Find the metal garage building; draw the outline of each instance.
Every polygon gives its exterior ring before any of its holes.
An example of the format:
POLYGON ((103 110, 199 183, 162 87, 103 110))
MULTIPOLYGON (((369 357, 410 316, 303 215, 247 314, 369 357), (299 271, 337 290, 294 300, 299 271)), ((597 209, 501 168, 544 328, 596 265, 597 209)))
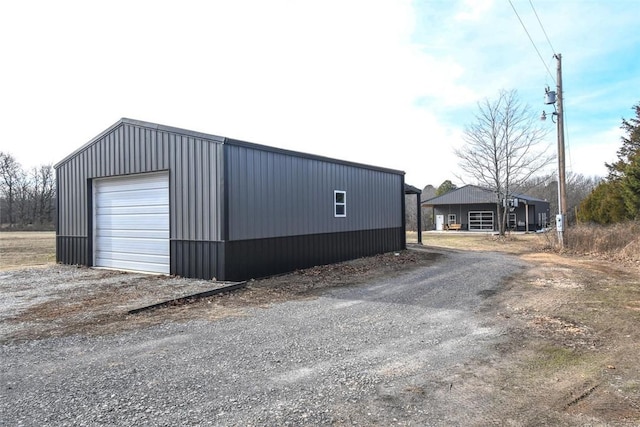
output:
POLYGON ((56 249, 58 263, 63 263, 162 273, 205 279, 243 280, 405 248, 404 203, 404 172, 331 159, 130 119, 122 119, 56 165, 58 206, 56 249))

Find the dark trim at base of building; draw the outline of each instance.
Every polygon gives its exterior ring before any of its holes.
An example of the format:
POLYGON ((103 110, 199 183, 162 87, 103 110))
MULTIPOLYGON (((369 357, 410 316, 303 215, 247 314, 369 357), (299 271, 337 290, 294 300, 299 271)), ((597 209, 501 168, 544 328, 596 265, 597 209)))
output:
POLYGON ((268 276, 314 266, 329 264, 372 255, 404 249, 404 236, 402 227, 397 228, 366 230, 261 239, 226 242, 226 263, 225 280, 238 281, 268 276))
POLYGON ((88 249, 88 238, 85 236, 56 236, 56 262, 71 265, 80 265, 91 266, 93 261, 88 249))
MULTIPOLYGON (((170 274, 179 276, 209 280, 213 278, 228 281, 239 281, 268 276, 314 266, 329 264, 404 249, 405 245, 405 235, 402 227, 393 228, 342 232, 234 241, 204 241, 170 240, 170 274)), ((56 258, 59 263, 91 266, 92 260, 89 250, 87 237, 67 236, 56 236, 56 258)))
POLYGON ((225 242, 217 241, 200 241, 178 240, 171 240, 170 245, 170 273, 177 276, 209 280, 215 278, 219 280, 229 280, 225 278, 225 250, 224 248, 225 242))

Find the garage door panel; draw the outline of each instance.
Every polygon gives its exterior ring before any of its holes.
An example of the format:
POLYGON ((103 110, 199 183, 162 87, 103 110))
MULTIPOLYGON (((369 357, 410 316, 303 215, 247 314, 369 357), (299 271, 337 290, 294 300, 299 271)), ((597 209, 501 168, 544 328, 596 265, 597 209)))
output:
POLYGON ((168 206, 164 205, 145 205, 141 206, 97 206, 95 211, 97 215, 122 215, 145 214, 164 214, 169 215, 168 206))
POLYGON ((137 215, 133 216, 127 215, 101 215, 96 217, 96 227, 101 230, 133 230, 142 228, 148 230, 166 230, 166 225, 170 216, 167 214, 155 215, 137 215))
POLYGON ((166 273, 166 265, 168 262, 168 257, 161 259, 156 263, 145 260, 145 262, 138 262, 134 260, 119 260, 108 258, 100 259, 102 258, 96 258, 97 262, 100 262, 100 266, 103 267, 147 272, 156 273, 166 273), (144 266, 144 269, 140 268, 144 266))
POLYGON ((115 238, 119 237, 124 238, 157 239, 164 239, 168 241, 170 236, 168 230, 139 230, 141 229, 133 230, 120 229, 116 230, 106 230, 102 229, 99 234, 96 234, 96 237, 101 238, 115 238))
POLYGON ((94 181, 94 266, 163 273, 169 273, 170 268, 169 227, 169 204, 168 173, 160 174, 129 176, 94 181))
POLYGON ((147 205, 155 205, 164 206, 163 197, 167 190, 167 188, 160 188, 151 190, 119 192, 110 192, 112 193, 101 192, 105 197, 100 200, 96 205, 98 208, 107 207, 121 207, 147 205))
POLYGON ((119 177, 113 178, 111 182, 105 182, 102 186, 103 192, 125 192, 130 191, 151 190, 159 188, 165 188, 167 185, 162 178, 147 179, 143 179, 138 176, 129 176, 127 177, 119 177), (129 180, 131 178, 137 180, 137 182, 133 182, 129 180), (120 182, 116 181, 120 180, 120 182))
MULTIPOLYGON (((112 252, 108 253, 102 252, 96 253, 96 258, 103 260, 106 262, 127 262, 128 265, 149 263, 156 264, 163 264, 169 261, 167 255, 160 255, 144 254, 128 252, 112 252)), ((138 266, 137 270, 141 270, 138 266)))
POLYGON ((132 187, 138 189, 164 187, 166 187, 167 173, 148 173, 150 174, 128 175, 124 175, 111 178, 106 178, 102 181, 105 188, 115 189, 122 188, 130 188, 132 187))
POLYGON ((166 239, 135 238, 113 237, 100 237, 101 243, 98 252, 112 252, 142 254, 165 255, 168 251, 168 239, 166 245, 161 241, 166 239))

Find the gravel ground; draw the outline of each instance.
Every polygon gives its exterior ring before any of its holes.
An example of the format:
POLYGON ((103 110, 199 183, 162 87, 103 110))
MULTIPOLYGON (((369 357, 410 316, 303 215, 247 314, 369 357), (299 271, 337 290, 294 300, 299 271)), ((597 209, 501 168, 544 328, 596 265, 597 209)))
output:
POLYGON ((526 266, 516 258, 505 254, 447 251, 435 264, 391 277, 376 279, 360 285, 325 290, 316 297, 246 309, 243 316, 210 321, 171 322, 104 336, 73 335, 64 337, 4 343, 0 349, 2 385, 0 397, 0 424, 8 426, 29 425, 144 425, 163 426, 188 425, 250 426, 255 425, 488 425, 500 420, 500 414, 491 414, 490 393, 479 393, 473 386, 480 366, 498 358, 496 347, 506 336, 499 317, 485 309, 484 301, 498 291, 503 282, 526 266))

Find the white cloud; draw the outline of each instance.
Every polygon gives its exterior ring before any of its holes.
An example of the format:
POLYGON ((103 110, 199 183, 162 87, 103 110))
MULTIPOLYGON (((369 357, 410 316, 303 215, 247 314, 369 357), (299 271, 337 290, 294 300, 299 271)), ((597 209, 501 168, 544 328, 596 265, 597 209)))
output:
MULTIPOLYGON (((43 1, 7 3, 0 15, 0 37, 7 42, 0 45, 0 57, 7 66, 0 70, 2 150, 14 153, 26 167, 59 160, 123 116, 323 155, 407 170, 407 182, 420 187, 453 178, 458 165, 451 148, 460 145, 462 128, 472 120, 478 99, 494 97, 500 89, 518 88, 524 102, 542 110, 542 91, 551 81, 508 3, 490 1, 457 3, 422 1, 323 1, 295 2, 290 0, 215 2, 188 0, 181 2, 116 0, 106 3, 63 0, 54 3, 43 1)), ((572 155, 576 164, 592 163, 583 134, 611 138, 608 132, 631 107, 629 84, 629 62, 617 66, 614 58, 598 69, 600 73, 626 69, 625 78, 590 76, 590 60, 605 58, 619 46, 637 50, 640 41, 634 29, 627 28, 634 20, 633 5, 535 2, 538 12, 555 47, 564 53, 567 96, 572 155), (607 32, 596 31, 599 20, 607 32)), ((552 66, 554 61, 527 3, 514 3, 552 66)), ((617 134, 612 147, 620 142, 617 134)))
POLYGON ((454 17, 454 20, 459 21, 477 21, 483 18, 484 14, 492 8, 494 1, 492 0, 466 0, 461 2, 459 10, 454 17))
POLYGON ((566 144, 567 148, 567 169, 586 176, 596 176, 605 177, 607 174, 607 169, 604 163, 613 163, 617 157, 617 151, 621 146, 620 140, 622 133, 618 126, 616 127, 592 134, 583 134, 570 137, 566 144))

